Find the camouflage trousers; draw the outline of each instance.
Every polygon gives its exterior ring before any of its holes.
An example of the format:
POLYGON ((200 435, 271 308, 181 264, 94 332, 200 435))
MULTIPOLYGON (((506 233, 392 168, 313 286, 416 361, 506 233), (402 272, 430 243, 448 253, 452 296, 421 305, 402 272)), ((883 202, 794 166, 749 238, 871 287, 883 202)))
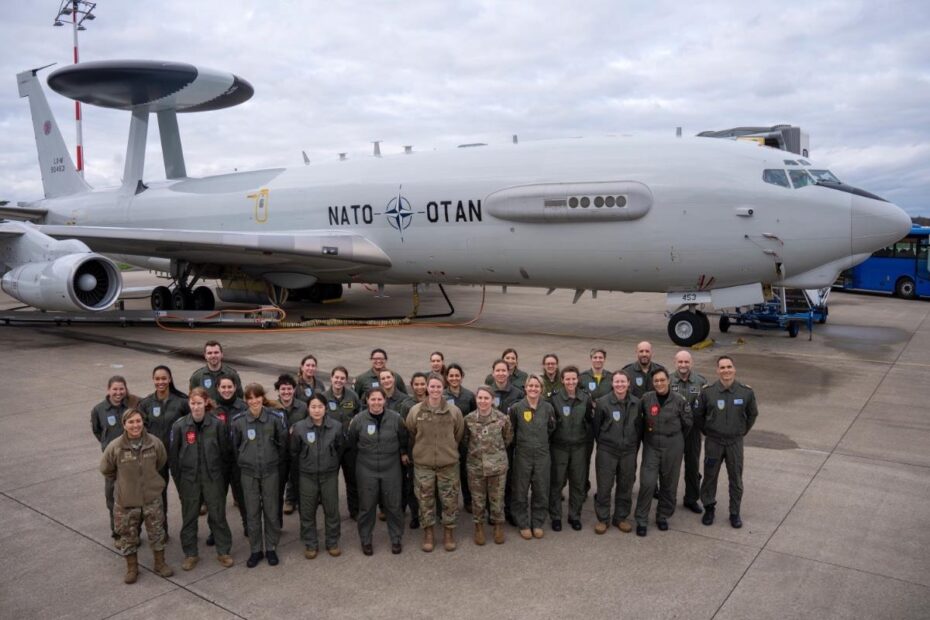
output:
POLYGON ((473 517, 475 523, 484 523, 488 517, 487 510, 490 509, 490 522, 494 524, 501 524, 505 522, 504 509, 504 498, 507 476, 506 472, 496 475, 484 475, 482 471, 468 470, 468 484, 471 494, 473 517))
POLYGON ((436 522, 436 490, 438 485, 439 496, 442 506, 442 523, 444 527, 455 527, 458 515, 458 496, 460 491, 459 472, 458 463, 443 467, 432 468, 415 464, 414 471, 414 491, 419 502, 420 524, 425 527, 433 527, 436 522))
POLYGON ((114 521, 117 538, 115 544, 116 549, 124 556, 136 554, 140 545, 140 536, 143 523, 145 524, 150 546, 155 551, 162 551, 165 547, 165 517, 161 497, 156 498, 140 507, 127 508, 118 505, 114 506, 114 521))

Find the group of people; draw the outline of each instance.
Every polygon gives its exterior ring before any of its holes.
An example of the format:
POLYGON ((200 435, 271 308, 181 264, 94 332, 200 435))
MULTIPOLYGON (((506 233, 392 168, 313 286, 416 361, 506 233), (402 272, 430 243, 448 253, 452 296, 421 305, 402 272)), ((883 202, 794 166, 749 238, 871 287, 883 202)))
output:
POLYGON ((142 399, 131 396, 124 377, 110 377, 106 398, 91 411, 92 428, 104 451, 101 464, 113 538, 126 563, 125 583, 137 580, 141 527, 145 525, 159 576, 174 574, 164 559, 168 479, 173 478, 181 502, 183 570, 192 570, 198 563, 198 518, 204 513, 220 565, 232 566, 232 533, 226 517, 226 495, 231 489, 251 551, 246 566, 280 563, 276 550, 284 515, 298 511, 305 558, 314 559, 321 549, 315 515, 323 504, 325 550, 332 556, 341 555, 338 471, 343 471, 349 515, 356 521, 363 554, 373 555, 372 536, 377 519, 386 520, 392 553, 401 553, 406 509, 410 510, 409 529, 423 528, 422 551, 431 552, 440 540, 447 551, 455 550, 460 493, 474 521, 474 544, 485 545, 487 523, 495 544, 505 543, 504 522, 515 525, 523 539, 543 538, 546 518, 555 532, 563 528, 563 490, 568 486, 567 524, 581 531, 581 512, 590 488, 590 462, 595 456, 595 533, 604 535, 611 526, 646 537, 652 501, 658 499, 654 523, 664 532, 676 507, 682 462, 685 470, 684 504, 710 526, 715 520, 717 480, 723 462, 729 478, 729 516, 731 527, 741 528, 743 439, 758 415, 753 389, 737 381, 731 356, 716 358, 717 381, 710 384, 693 370, 690 352, 678 351, 673 372, 653 361, 650 342, 638 343, 635 361, 615 372, 606 371, 606 351, 593 349, 588 370, 559 365, 558 355, 545 354, 539 375, 520 370, 516 351, 508 348, 493 364, 484 384, 472 391, 463 386, 465 371, 438 352, 430 354, 429 370, 412 374, 409 389, 401 376, 387 367, 388 354, 381 348, 371 351, 371 368, 353 380, 344 366, 332 368, 329 385, 317 375, 318 361, 313 355, 304 356, 295 375, 282 374, 274 384, 278 398, 272 399, 258 382, 243 386, 237 371, 224 362, 221 343, 210 341, 204 345, 205 365, 191 375, 187 395, 176 388, 170 369, 160 364, 153 371, 154 392, 142 399), (639 465, 639 487, 634 510, 632 492, 639 465))

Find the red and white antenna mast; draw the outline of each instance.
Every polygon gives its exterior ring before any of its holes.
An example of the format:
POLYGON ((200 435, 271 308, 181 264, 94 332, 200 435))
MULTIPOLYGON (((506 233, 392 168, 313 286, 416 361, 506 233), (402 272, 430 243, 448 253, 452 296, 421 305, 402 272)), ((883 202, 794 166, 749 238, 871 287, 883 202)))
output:
MULTIPOLYGON (((96 3, 85 0, 62 0, 53 25, 61 28, 64 24, 60 18, 70 16, 73 30, 73 54, 74 64, 79 64, 78 32, 86 30, 83 22, 93 20, 97 17, 93 13, 96 3)), ((82 130, 81 105, 79 101, 75 101, 76 141, 76 168, 80 175, 84 176, 84 162, 82 130)))

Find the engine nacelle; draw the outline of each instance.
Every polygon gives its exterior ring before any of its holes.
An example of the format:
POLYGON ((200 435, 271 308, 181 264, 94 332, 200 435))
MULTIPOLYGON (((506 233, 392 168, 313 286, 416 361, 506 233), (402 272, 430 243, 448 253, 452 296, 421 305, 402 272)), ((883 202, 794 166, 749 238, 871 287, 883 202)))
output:
POLYGON ((115 303, 122 289, 121 273, 113 261, 101 255, 90 253, 69 254, 47 262, 30 262, 13 268, 4 275, 0 284, 3 291, 22 302, 43 310, 78 311, 99 311, 107 309, 115 303))

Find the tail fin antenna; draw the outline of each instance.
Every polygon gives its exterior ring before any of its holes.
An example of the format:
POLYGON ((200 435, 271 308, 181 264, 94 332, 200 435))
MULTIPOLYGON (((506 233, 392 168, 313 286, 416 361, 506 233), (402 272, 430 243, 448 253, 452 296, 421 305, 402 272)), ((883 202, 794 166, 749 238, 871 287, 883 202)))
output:
POLYGON ((52 65, 29 70, 16 74, 20 97, 28 97, 33 124, 45 197, 52 198, 90 191, 90 187, 76 169, 67 148, 57 123, 51 111, 37 75, 39 71, 52 65))

